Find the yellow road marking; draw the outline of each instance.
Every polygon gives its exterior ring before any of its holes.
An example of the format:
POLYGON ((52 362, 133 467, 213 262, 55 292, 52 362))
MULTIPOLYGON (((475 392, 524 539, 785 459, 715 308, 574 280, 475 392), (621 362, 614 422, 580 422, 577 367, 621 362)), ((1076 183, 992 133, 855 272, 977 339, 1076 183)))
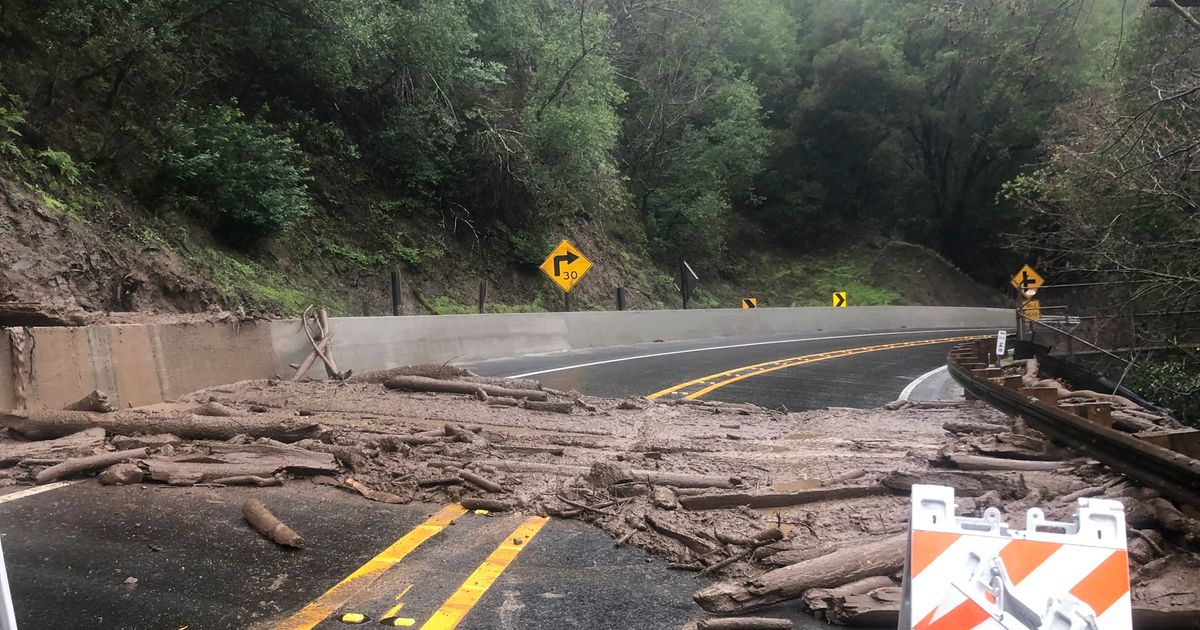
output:
POLYGON ((277 626, 275 630, 309 630, 324 620, 424 542, 441 531, 458 517, 466 513, 466 509, 456 503, 446 507, 406 534, 305 607, 277 626))
POLYGON ((964 336, 934 339, 911 341, 839 350, 800 356, 755 364, 724 371, 695 379, 655 392, 647 397, 654 399, 669 395, 676 395, 685 400, 692 400, 719 388, 747 378, 800 365, 861 354, 919 346, 958 342, 986 338, 986 336, 964 336))
POLYGON ((487 558, 421 627, 421 630, 453 630, 517 556, 548 521, 548 517, 531 517, 525 521, 504 540, 487 558), (521 544, 513 544, 518 539, 521 544))
POLYGON ((410 584, 403 589, 400 593, 396 595, 394 599, 399 602, 392 608, 382 615, 381 619, 386 620, 390 618, 395 617, 404 606, 404 602, 400 601, 403 597, 406 594, 413 588, 414 584, 410 584))

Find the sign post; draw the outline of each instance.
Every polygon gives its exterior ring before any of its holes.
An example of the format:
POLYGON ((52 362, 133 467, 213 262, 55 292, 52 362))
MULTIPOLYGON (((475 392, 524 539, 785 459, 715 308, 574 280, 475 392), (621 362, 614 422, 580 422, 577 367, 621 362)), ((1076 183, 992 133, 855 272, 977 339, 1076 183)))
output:
POLYGON ((680 261, 680 288, 682 299, 682 308, 686 310, 689 304, 691 295, 695 287, 699 280, 698 276, 686 261, 680 261))
POLYGON ((564 301, 566 310, 571 311, 570 296, 571 291, 590 269, 593 264, 568 241, 564 239, 558 246, 554 248, 539 267, 542 271, 564 291, 564 301))

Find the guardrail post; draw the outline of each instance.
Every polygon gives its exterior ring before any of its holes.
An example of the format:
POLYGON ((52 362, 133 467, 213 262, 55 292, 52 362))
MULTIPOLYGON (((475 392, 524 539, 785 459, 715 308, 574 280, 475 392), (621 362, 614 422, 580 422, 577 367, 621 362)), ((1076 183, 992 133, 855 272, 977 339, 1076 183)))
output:
POLYGON ((392 316, 399 316, 402 314, 401 283, 401 276, 400 271, 393 269, 390 274, 391 284, 392 308, 392 316))
POLYGON ((484 313, 484 310, 486 298, 486 293, 487 285, 486 280, 481 279, 479 285, 478 307, 478 311, 480 314, 484 313))
POLYGON ((622 311, 626 310, 626 300, 625 287, 620 286, 616 288, 616 303, 618 311, 622 311))

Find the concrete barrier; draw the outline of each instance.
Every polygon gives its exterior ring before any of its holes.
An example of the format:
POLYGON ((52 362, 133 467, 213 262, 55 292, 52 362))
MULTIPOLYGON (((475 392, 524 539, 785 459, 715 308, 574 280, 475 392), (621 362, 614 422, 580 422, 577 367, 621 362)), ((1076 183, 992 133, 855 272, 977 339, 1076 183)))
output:
MULTIPOLYGON (((794 333, 798 334, 941 328, 996 328, 1012 326, 1011 310, 958 307, 895 307, 728 309, 676 311, 629 311, 354 318, 334 318, 336 356, 340 367, 363 372, 415 363, 465 362, 524 355, 649 342, 794 333)), ((30 329, 35 343, 24 359, 30 378, 23 385, 24 405, 18 399, 16 361, 7 335, 0 335, 0 408, 58 408, 101 388, 121 407, 158 403, 198 389, 243 380, 291 374, 288 364, 301 362, 310 349, 297 319, 268 322, 152 324, 30 329)), ((309 374, 316 379, 325 376, 319 364, 309 374)))

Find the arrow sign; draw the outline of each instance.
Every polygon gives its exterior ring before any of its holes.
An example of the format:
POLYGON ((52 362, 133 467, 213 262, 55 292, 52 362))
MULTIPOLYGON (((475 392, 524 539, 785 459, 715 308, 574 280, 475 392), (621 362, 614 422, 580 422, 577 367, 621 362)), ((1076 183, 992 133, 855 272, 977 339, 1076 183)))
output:
POLYGON ((564 240, 551 251, 539 268, 566 293, 570 293, 591 267, 592 263, 585 257, 568 240, 564 240))
POLYGON ((846 307, 846 292, 834 292, 832 295, 832 303, 833 307, 846 307))
POLYGON ((568 266, 569 265, 579 259, 580 257, 572 251, 568 250, 566 254, 553 257, 554 274, 553 275, 557 277, 561 276, 560 269, 560 264, 565 262, 568 266))

